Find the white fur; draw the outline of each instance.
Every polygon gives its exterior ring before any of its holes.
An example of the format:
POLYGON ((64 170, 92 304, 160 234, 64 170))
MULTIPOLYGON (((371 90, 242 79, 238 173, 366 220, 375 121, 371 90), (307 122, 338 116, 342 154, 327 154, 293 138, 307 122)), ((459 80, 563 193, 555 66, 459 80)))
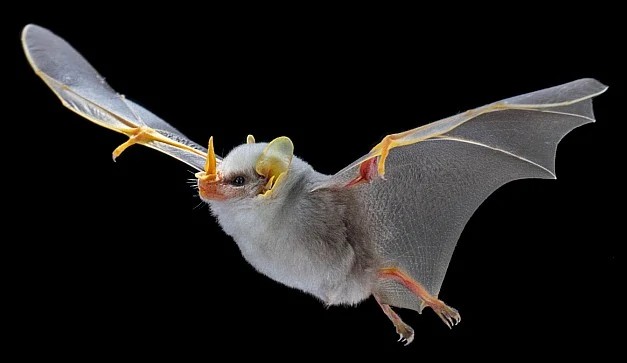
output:
MULTIPOLYGON (((309 193, 311 184, 327 177, 316 172, 307 163, 294 156, 286 179, 273 190, 270 197, 255 195, 243 199, 220 201, 209 201, 211 209, 224 231, 235 240, 244 258, 261 273, 288 286, 310 293, 329 304, 356 303, 368 297, 371 291, 368 283, 348 278, 355 259, 355 254, 351 246, 346 243, 341 246, 342 251, 329 253, 324 245, 325 241, 316 240, 310 236, 312 232, 307 228, 325 228, 320 226, 309 226, 311 220, 305 204, 299 204, 304 193, 309 193)), ((219 166, 219 172, 227 175, 252 169, 266 144, 242 144, 227 155, 219 166)), ((324 211, 317 215, 327 215, 324 211)))

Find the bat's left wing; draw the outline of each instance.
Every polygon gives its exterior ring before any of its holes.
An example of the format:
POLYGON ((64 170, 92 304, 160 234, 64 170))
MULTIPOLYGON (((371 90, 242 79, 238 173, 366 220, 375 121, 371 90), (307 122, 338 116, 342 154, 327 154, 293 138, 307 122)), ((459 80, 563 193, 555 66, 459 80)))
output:
POLYGON ((157 116, 113 90, 90 64, 66 41, 44 28, 32 24, 26 26, 22 33, 22 44, 27 57, 36 74, 52 89, 66 107, 97 124, 128 136, 129 140, 114 150, 113 155, 114 160, 129 146, 135 144, 142 144, 162 152, 190 165, 201 172, 205 165, 207 152, 205 148, 193 142, 176 129, 157 116))
MULTIPOLYGON (((409 131, 387 136, 367 154, 314 189, 355 187, 367 211, 369 228, 380 254, 389 266, 400 268, 425 287, 431 295, 437 296, 458 239, 466 223, 482 202, 495 190, 509 181, 525 178, 555 178, 555 152, 560 139, 576 127, 593 121, 592 98, 604 92, 607 87, 592 79, 581 79, 563 85, 511 98, 462 113, 409 131)), ((416 296, 396 282, 383 280, 378 292, 383 303, 421 311, 423 305, 416 296)))

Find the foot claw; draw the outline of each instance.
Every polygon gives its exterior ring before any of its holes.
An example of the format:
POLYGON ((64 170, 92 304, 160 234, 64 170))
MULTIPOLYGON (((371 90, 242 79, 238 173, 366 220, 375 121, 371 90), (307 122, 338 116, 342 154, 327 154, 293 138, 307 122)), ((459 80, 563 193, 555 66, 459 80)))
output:
POLYGON ((414 338, 414 332, 412 328, 401 320, 401 319, 392 309, 389 305, 381 303, 378 297, 375 294, 375 298, 386 315, 391 321, 394 325, 399 336, 398 342, 402 342, 406 345, 410 344, 414 338))
POLYGON ((398 341, 403 342, 406 347, 408 345, 413 341, 414 337, 414 332, 412 328, 403 322, 399 320, 398 325, 396 323, 396 330, 400 337, 398 341))
POLYGON ((439 301, 438 304, 431 305, 432 308, 445 324, 451 329, 461 321, 461 317, 457 310, 444 304, 443 302, 439 301))

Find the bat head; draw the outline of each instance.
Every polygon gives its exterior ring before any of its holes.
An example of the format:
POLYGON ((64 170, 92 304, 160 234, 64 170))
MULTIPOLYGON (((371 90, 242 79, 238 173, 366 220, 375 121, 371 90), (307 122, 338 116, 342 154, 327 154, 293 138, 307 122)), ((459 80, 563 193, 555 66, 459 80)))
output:
POLYGON ((205 171, 197 173, 199 192, 201 199, 208 203, 215 202, 235 202, 260 198, 272 198, 277 190, 285 180, 293 158, 293 145, 290 139, 286 137, 279 137, 268 143, 255 143, 254 138, 249 134, 247 143, 234 148, 221 162, 217 163, 213 147, 213 141, 210 137, 207 161, 205 165, 205 171))

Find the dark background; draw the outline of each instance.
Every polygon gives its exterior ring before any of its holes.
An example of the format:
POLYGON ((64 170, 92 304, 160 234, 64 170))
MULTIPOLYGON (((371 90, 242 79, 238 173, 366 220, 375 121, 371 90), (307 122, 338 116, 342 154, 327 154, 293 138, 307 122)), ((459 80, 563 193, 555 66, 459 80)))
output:
POLYGON ((617 350, 621 314, 617 296, 625 281, 617 276, 623 257, 618 250, 623 213, 620 171, 625 163, 617 125, 626 122, 619 112, 625 96, 624 57, 618 53, 625 43, 611 9, 594 8, 570 15, 532 11, 477 17, 456 8, 439 13, 425 10, 329 9, 324 11, 277 8, 199 9, 181 6, 167 9, 146 8, 142 14, 123 9, 30 8, 10 13, 4 57, 12 62, 7 115, 6 178, 11 184, 6 196, 6 252, 8 316, 18 322, 9 329, 23 354, 154 357, 226 353, 234 357, 253 351, 259 357, 292 357, 289 348, 303 354, 404 353, 419 360, 426 353, 506 357, 611 353, 617 350), (150 149, 132 146, 113 164, 110 153, 125 137, 93 125, 65 109, 29 67, 18 40, 22 26, 32 22, 51 29, 78 49, 114 88, 166 120, 200 144, 213 134, 218 152, 225 153, 252 133, 261 142, 284 134, 293 140, 297 154, 324 173, 333 173, 362 155, 386 134, 412 128, 489 102, 591 76, 610 86, 609 91, 594 101, 598 123, 575 130, 564 139, 557 152, 557 181, 523 180, 502 187, 480 207, 464 230, 439 297, 462 312, 463 322, 449 331, 429 309, 423 315, 401 310, 404 320, 416 329, 416 341, 408 348, 401 347, 391 324, 371 299, 354 308, 325 307, 311 297, 282 286, 255 272, 242 258, 234 243, 223 233, 187 183, 190 168, 150 149))

